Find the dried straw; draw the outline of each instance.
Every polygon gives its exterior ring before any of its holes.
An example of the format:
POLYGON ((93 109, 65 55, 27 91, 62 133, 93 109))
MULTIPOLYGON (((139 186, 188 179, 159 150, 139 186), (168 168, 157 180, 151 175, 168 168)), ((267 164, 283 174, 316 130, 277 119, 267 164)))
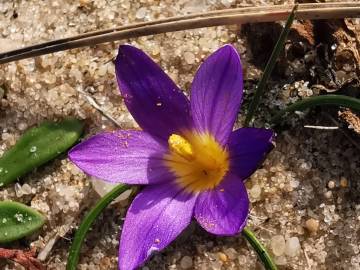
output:
MULTIPOLYGON (((65 38, 30 46, 0 54, 0 64, 56 52, 76 48, 87 46, 91 46, 102 43, 162 33, 206 27, 225 25, 262 22, 269 22, 286 20, 293 7, 292 5, 283 5, 280 6, 247 7, 206 12, 206 13, 181 16, 128 25, 110 29, 91 32, 78 35, 73 37, 65 38)), ((360 2, 338 2, 336 3, 327 3, 299 4, 296 19, 330 19, 352 17, 360 17, 360 2)))

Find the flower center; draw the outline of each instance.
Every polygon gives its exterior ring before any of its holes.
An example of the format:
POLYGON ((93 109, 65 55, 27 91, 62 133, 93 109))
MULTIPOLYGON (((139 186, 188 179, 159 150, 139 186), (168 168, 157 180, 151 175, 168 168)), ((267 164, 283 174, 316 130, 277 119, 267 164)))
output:
POLYGON ((197 192, 215 188, 222 180, 229 168, 229 155, 226 149, 219 145, 213 136, 207 133, 185 132, 184 137, 177 134, 173 134, 168 138, 169 150, 164 159, 167 167, 175 174, 177 183, 188 191, 191 192, 197 192))

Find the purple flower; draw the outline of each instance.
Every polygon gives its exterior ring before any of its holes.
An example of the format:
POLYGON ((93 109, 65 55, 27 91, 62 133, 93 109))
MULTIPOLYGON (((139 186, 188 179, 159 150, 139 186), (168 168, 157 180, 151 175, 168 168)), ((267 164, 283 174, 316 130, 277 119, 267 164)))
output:
POLYGON ((239 55, 231 45, 224 46, 208 57, 198 70, 192 84, 190 101, 167 75, 142 51, 132 46, 122 45, 116 60, 116 72, 118 83, 128 109, 143 130, 121 130, 99 134, 74 147, 69 154, 70 159, 80 168, 88 174, 110 182, 146 185, 133 201, 127 213, 120 242, 119 259, 119 270, 132 270, 143 264, 152 252, 164 249, 186 228, 194 217, 201 226, 210 233, 227 236, 239 233, 245 226, 249 210, 249 202, 244 182, 256 169, 272 147, 273 131, 264 129, 252 128, 242 128, 232 131, 242 99, 243 91, 242 69, 239 55))

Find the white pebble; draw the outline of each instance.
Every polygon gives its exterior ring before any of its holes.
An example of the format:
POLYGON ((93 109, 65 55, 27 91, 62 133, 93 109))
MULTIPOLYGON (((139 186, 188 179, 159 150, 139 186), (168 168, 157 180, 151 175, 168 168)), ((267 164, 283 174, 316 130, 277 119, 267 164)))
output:
POLYGON ((229 8, 234 2, 234 0, 221 0, 221 3, 227 8, 229 8))
POLYGON ((143 19, 146 15, 147 10, 146 9, 145 7, 142 7, 138 9, 135 15, 137 19, 143 19))
POLYGON ((290 237, 286 242, 285 254, 290 257, 293 257, 299 254, 301 246, 300 247, 300 242, 298 238, 299 237, 290 237))
MULTIPOLYGON (((102 197, 104 196, 109 192, 117 185, 119 184, 115 183, 111 183, 103 181, 94 177, 91 177, 92 186, 94 190, 98 193, 99 196, 102 197)), ((132 190, 130 189, 121 194, 120 196, 115 199, 113 203, 119 202, 128 199, 132 192, 132 190)))
POLYGON ((271 238, 271 248, 275 256, 281 256, 285 251, 285 240, 283 236, 281 235, 277 235, 271 238))
POLYGON ((27 129, 27 124, 25 122, 21 122, 17 124, 19 125, 17 126, 20 131, 23 131, 27 129))
POLYGON ((261 188, 260 186, 256 184, 257 185, 255 185, 251 188, 249 192, 251 197, 255 199, 259 198, 261 195, 261 188))
POLYGON ((32 193, 32 189, 28 184, 24 184, 22 187, 22 193, 25 195, 31 194, 32 193))
POLYGON ((328 184, 328 188, 331 189, 335 188, 335 182, 333 181, 329 181, 328 184))
POLYGON ((18 183, 16 183, 14 187, 16 196, 18 197, 22 197, 23 195, 21 185, 18 183))
POLYGON ((185 52, 184 55, 184 59, 187 64, 193 64, 195 61, 195 55, 191 52, 185 52))
POLYGON ((293 188, 297 188, 299 185, 299 181, 295 180, 291 180, 290 182, 290 186, 293 188))
POLYGON ((280 257, 275 257, 274 260, 277 265, 285 265, 287 264, 287 260, 285 256, 278 256, 280 257))

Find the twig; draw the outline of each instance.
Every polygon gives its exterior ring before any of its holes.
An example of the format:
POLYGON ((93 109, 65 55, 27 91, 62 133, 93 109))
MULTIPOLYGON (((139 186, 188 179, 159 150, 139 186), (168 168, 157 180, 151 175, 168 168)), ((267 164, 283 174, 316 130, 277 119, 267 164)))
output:
POLYGON ((97 110, 104 116, 112 122, 118 127, 121 127, 121 124, 109 114, 102 108, 101 108, 95 100, 88 94, 82 90, 81 89, 77 89, 77 91, 83 95, 90 104, 92 106, 97 110))
MULTIPOLYGON (((262 22, 266 22, 286 20, 293 6, 291 5, 267 6, 245 8, 239 8, 206 12, 206 13, 175 17, 147 22, 128 25, 115 28, 87 33, 72 37, 56 40, 11 51, 0 54, 0 64, 23 59, 75 48, 87 46, 91 46, 102 43, 109 42, 142 36, 206 27, 225 25, 262 22)), ((299 4, 299 8, 297 14, 297 19, 323 19, 353 17, 360 16, 360 3, 352 2, 338 2, 336 3, 327 3, 299 4)))
POLYGON ((317 129, 322 130, 335 130, 340 128, 337 126, 320 126, 308 125, 304 125, 305 128, 317 129))
POLYGON ((310 260, 307 253, 305 249, 303 251, 306 259, 307 265, 306 269, 311 269, 310 264, 310 260))

